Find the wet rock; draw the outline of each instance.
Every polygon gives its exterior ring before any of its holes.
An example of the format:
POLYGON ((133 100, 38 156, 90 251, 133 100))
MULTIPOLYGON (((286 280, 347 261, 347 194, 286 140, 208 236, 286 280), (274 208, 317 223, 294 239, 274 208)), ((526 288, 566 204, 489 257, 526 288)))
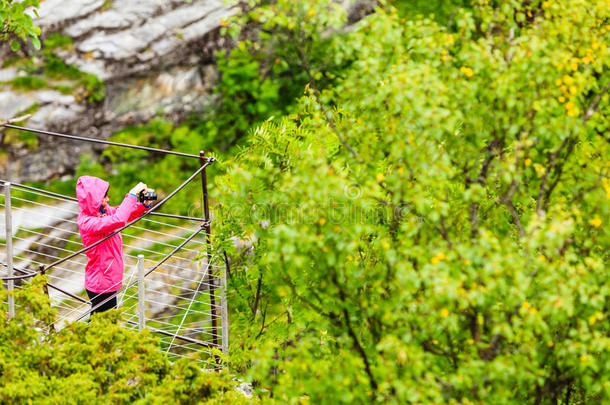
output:
POLYGON ((42 107, 32 115, 32 116, 28 121, 28 127, 36 129, 44 129, 50 127, 58 127, 68 122, 71 122, 78 119, 81 113, 86 112, 86 107, 78 104, 72 104, 67 106, 54 103, 42 107))
POLYGON ((18 77, 18 72, 16 68, 7 68, 5 69, 0 69, 0 82, 10 81, 11 80, 17 77, 18 77))
POLYGON ((78 38, 73 47, 77 51, 68 57, 68 61, 84 71, 98 75, 101 79, 110 80, 148 70, 157 66, 166 66, 170 64, 179 64, 189 56, 184 54, 184 47, 190 43, 201 39, 213 30, 219 28, 221 20, 236 12, 236 8, 227 7, 222 0, 195 1, 191 3, 179 2, 170 2, 166 4, 150 0, 136 2, 121 8, 124 2, 118 2, 110 9, 95 15, 85 21, 79 21, 65 29, 65 33, 78 38), (170 61, 161 59, 177 53, 170 61))
POLYGON ((251 384, 242 382, 238 385, 235 389, 240 392, 247 398, 251 398, 254 392, 253 388, 251 384))
POLYGON ((27 108, 35 102, 32 96, 28 94, 21 94, 7 90, 3 91, 0 91, 0 120, 5 120, 16 116, 27 108))
POLYGON ((80 0, 76 1, 70 0, 47 0, 40 3, 38 14, 41 17, 37 20, 37 24, 47 31, 55 30, 74 20, 85 17, 104 6, 105 0, 80 0))
POLYGON ((53 90, 42 90, 44 91, 39 91, 33 94, 33 98, 38 102, 42 104, 70 105, 75 104, 75 97, 72 95, 65 95, 57 91, 53 90))

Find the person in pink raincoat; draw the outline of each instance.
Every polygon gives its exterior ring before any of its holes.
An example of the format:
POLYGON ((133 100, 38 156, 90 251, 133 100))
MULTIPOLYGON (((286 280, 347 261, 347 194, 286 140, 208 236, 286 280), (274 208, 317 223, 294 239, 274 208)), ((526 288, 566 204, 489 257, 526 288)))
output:
MULTIPOLYGON (((100 240, 139 216, 150 206, 139 202, 137 197, 141 191, 152 191, 143 182, 136 185, 125 197, 120 205, 116 207, 108 205, 109 199, 108 195, 109 183, 99 178, 90 176, 83 176, 78 179, 76 187, 76 193, 79 205, 79 213, 77 223, 84 246, 89 246, 100 240)), ((94 309, 91 313, 102 312, 117 306, 116 296, 98 308, 94 308, 122 287, 123 271, 123 249, 121 232, 85 252, 88 259, 85 271, 85 288, 94 309)))

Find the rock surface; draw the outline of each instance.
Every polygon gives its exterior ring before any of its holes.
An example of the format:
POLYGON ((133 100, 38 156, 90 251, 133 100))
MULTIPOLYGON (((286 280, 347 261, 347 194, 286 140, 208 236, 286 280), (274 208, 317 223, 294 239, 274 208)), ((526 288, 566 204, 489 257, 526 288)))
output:
MULTIPOLYGON (((7 85, 0 85, 0 120, 12 118, 28 110, 35 110, 24 126, 76 135, 106 139, 125 126, 138 125, 160 115, 175 122, 182 120, 189 112, 199 110, 215 101, 211 91, 218 78, 213 58, 215 51, 227 45, 218 33, 222 20, 239 11, 222 0, 196 0, 189 2, 182 0, 47 0, 40 3, 38 25, 42 28, 44 38, 55 32, 71 37, 74 45, 54 51, 60 58, 84 72, 93 74, 105 83, 106 97, 102 102, 93 103, 49 89, 30 91, 15 90, 7 85)), ((9 157, 0 158, 0 178, 15 181, 43 181, 71 174, 78 165, 81 153, 87 153, 100 147, 37 134, 39 148, 30 151, 25 144, 2 145, 9 157)), ((0 69, 0 82, 6 82, 27 74, 12 67, 0 69)), ((5 46, 0 51, 0 59, 12 56, 5 46)))

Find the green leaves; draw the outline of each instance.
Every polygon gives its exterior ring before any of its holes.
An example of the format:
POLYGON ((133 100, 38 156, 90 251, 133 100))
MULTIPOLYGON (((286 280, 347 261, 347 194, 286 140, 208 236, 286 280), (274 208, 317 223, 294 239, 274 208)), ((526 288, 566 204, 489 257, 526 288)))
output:
MULTIPOLYGON (((71 403, 92 402, 154 404, 163 402, 174 403, 193 403, 193 397, 199 403, 208 402, 245 403, 244 395, 234 390, 231 377, 227 372, 215 373, 204 372, 192 362, 182 359, 171 365, 159 345, 147 330, 137 333, 122 326, 120 313, 114 310, 93 316, 90 323, 74 323, 66 326, 59 332, 52 331, 55 314, 43 289, 46 277, 37 277, 20 289, 15 290, 15 301, 18 306, 15 319, 8 319, 5 307, 0 310, 0 396, 1 402, 20 403, 71 403)), ((0 299, 6 301, 7 291, 0 289, 0 299)))
POLYGON ((39 5, 39 0, 26 0, 20 1, 4 0, 0 0, 0 22, 1 26, 0 33, 0 41, 10 41, 11 51, 16 52, 22 47, 15 37, 24 42, 31 41, 33 46, 36 50, 40 50, 41 44, 39 38, 41 32, 40 27, 33 24, 33 20, 29 13, 31 12, 37 15, 36 9, 39 5))

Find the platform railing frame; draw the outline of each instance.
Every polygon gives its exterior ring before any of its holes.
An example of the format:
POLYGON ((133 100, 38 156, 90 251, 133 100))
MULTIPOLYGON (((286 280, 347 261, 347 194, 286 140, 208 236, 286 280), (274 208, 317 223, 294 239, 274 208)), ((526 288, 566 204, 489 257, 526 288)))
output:
MULTIPOLYGON (((4 127, 44 135, 80 141, 97 143, 121 147, 144 150, 151 152, 199 159, 200 167, 185 181, 162 200, 141 216, 133 220, 95 243, 45 266, 41 266, 37 272, 28 272, 22 269, 16 269, 13 264, 11 198, 11 188, 18 188, 28 191, 33 191, 53 197, 70 201, 79 201, 74 197, 68 196, 0 179, 0 185, 4 185, 5 197, 5 216, 7 263, 0 263, 7 267, 7 276, 0 279, 7 282, 7 287, 10 292, 14 288, 14 280, 27 279, 45 273, 54 267, 68 260, 93 248, 106 240, 131 226, 146 216, 152 215, 200 222, 202 226, 148 271, 144 271, 143 259, 138 258, 138 279, 119 290, 113 296, 107 297, 107 301, 118 295, 120 291, 126 290, 137 283, 141 284, 147 275, 151 273, 203 230, 205 231, 206 246, 207 276, 211 304, 212 340, 211 344, 194 339, 173 334, 176 338, 207 347, 215 347, 220 349, 225 355, 228 351, 228 320, 226 296, 227 280, 226 268, 219 286, 218 277, 211 269, 212 252, 211 225, 206 168, 215 161, 215 157, 206 157, 203 150, 198 155, 128 144, 112 142, 94 138, 87 138, 19 126, 0 122, 0 130, 4 127), (200 173, 203 198, 203 214, 201 218, 197 217, 168 214, 154 212, 194 179, 200 173), (221 291, 220 324, 222 342, 218 344, 218 327, 217 323, 218 309, 215 303, 215 291, 218 286, 221 291), (13 271, 19 271, 21 275, 16 276, 13 271)), ((140 294, 145 301, 141 285, 139 285, 138 304, 139 319, 137 325, 139 330, 145 328, 166 334, 167 332, 150 328, 145 325, 144 303, 140 303, 140 294)), ((47 282, 49 287, 53 288, 85 303, 89 302, 47 282)), ((9 316, 14 316, 14 294, 9 293, 8 305, 9 309, 9 316)), ((77 321, 82 319, 104 303, 103 301, 79 317, 77 321)), ((216 355, 217 367, 220 361, 216 355)))

